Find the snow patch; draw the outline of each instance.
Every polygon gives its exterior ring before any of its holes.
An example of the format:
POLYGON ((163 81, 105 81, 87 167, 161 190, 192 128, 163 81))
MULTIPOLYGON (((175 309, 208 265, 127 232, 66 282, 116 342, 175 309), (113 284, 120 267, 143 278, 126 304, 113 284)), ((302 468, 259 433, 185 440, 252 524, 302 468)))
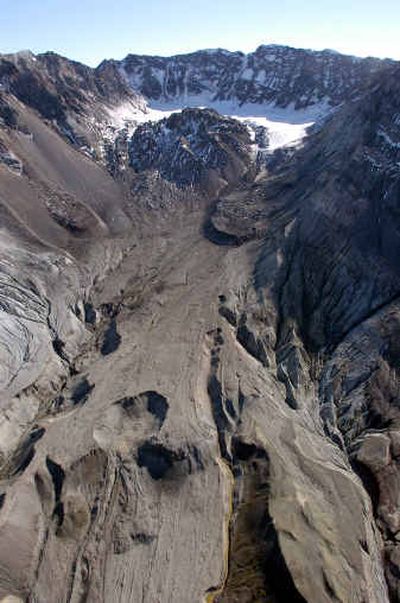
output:
MULTIPOLYGON (((307 134, 309 128, 326 117, 332 110, 328 103, 323 101, 313 106, 303 109, 295 109, 293 103, 284 108, 278 107, 273 104, 240 104, 230 101, 215 101, 206 94, 187 98, 184 103, 185 107, 198 108, 209 108, 215 110, 222 115, 236 119, 247 125, 251 131, 262 126, 267 130, 269 141, 267 150, 272 153, 276 149, 299 144, 307 134)), ((155 116, 167 116, 183 108, 179 100, 161 102, 153 101, 152 105, 155 116)))
POLYGON ((140 105, 136 105, 132 103, 128 102, 112 108, 107 108, 106 110, 108 117, 104 122, 97 122, 93 124, 101 130, 104 140, 111 141, 115 141, 120 132, 125 131, 127 136, 131 136, 137 127, 141 124, 148 122, 155 122, 163 119, 180 110, 163 111, 151 108, 144 103, 140 105))
POLYGON ((308 122, 301 124, 295 124, 279 121, 274 121, 264 117, 242 117, 233 115, 232 117, 244 123, 249 129, 254 131, 255 128, 261 127, 265 128, 268 134, 268 148, 259 150, 267 150, 272 153, 277 149, 300 144, 307 134, 307 129, 312 126, 316 122, 308 122))
POLYGON ((254 73, 253 69, 248 67, 246 68, 245 68, 241 74, 241 79, 245 80, 250 81, 253 79, 254 73))
POLYGON ((168 117, 174 113, 180 112, 185 108, 206 108, 213 109, 222 115, 233 118, 245 124, 251 132, 261 127, 265 129, 268 135, 268 148, 259 150, 272 152, 276 149, 299 144, 307 134, 308 129, 332 111, 327 102, 321 102, 305 109, 295 109, 293 104, 283 108, 270 104, 240 104, 230 101, 218 101, 211 99, 209 94, 205 94, 167 101, 154 101, 137 105, 129 102, 108 110, 110 122, 104 137, 113 139, 123 129, 127 129, 129 136, 141 124, 148 122, 156 122, 168 117))

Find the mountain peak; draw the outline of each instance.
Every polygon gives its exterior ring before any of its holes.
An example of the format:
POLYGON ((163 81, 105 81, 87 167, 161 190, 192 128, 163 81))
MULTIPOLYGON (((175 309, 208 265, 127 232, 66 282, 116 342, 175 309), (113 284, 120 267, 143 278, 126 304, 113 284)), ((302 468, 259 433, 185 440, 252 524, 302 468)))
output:
POLYGON ((155 57, 129 54, 124 60, 115 62, 132 87, 150 101, 192 103, 197 98, 208 106, 214 101, 228 101, 239 105, 272 103, 284 108, 292 103, 298 108, 304 108, 323 102, 336 106, 348 99, 375 73, 384 68, 389 63, 375 59, 358 59, 329 51, 310 51, 273 44, 259 46, 254 53, 246 54, 219 49, 212 49, 170 57, 155 57))

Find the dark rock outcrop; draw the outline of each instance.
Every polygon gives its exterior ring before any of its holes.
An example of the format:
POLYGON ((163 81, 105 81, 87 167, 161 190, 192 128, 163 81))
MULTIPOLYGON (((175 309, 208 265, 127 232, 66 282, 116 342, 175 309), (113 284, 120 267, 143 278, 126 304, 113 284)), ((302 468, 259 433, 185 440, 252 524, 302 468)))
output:
POLYGON ((212 110, 184 109, 181 113, 173 114, 168 118, 155 123, 144 124, 136 129, 129 143, 129 164, 136 171, 157 170, 163 178, 182 187, 201 184, 206 187, 211 180, 219 177, 229 182, 235 182, 250 166, 249 147, 251 142, 247 128, 235 120, 224 117, 212 110))

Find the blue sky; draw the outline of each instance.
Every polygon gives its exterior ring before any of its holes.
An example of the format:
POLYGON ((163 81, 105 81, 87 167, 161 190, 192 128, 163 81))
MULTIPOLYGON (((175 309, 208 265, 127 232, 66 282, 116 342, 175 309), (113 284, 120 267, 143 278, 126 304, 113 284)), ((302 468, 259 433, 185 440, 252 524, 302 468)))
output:
POLYGON ((232 50, 250 51, 265 43, 279 43, 302 47, 319 49, 328 48, 362 56, 372 55, 382 57, 389 56, 400 60, 400 0, 185 0, 0 0, 0 52, 11 52, 28 48, 35 52, 52 50, 91 65, 96 65, 104 58, 123 58, 128 52, 165 55, 186 52, 202 48, 222 47, 232 50))

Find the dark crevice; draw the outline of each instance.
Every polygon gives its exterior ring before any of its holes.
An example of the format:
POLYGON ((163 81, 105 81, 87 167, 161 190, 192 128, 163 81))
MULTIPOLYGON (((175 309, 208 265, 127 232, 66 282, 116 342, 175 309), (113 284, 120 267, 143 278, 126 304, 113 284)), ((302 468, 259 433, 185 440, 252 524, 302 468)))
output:
POLYGON ((260 338, 255 336, 255 335, 249 328, 246 323, 246 317, 247 316, 243 315, 240 320, 239 327, 238 327, 236 336, 238 341, 248 353, 261 363, 265 367, 267 367, 269 363, 266 351, 264 344, 260 338))
POLYGON ((136 544, 143 544, 148 545, 152 543, 154 541, 155 537, 154 535, 143 533, 131 533, 130 536, 131 540, 136 544))
POLYGON ((112 319, 116 318, 119 313, 121 308, 121 304, 119 303, 107 302, 108 303, 103 303, 100 307, 101 314, 105 317, 112 319))
POLYGON ((144 393, 140 395, 147 397, 147 407, 148 411, 152 414, 159 420, 161 425, 163 424, 166 418, 169 407, 167 400, 164 396, 154 391, 149 391, 144 393))
POLYGON ((100 351, 103 356, 109 355, 117 350, 119 346, 121 341, 121 337, 117 330, 117 326, 116 319, 112 318, 107 329, 104 334, 103 341, 101 346, 100 351))
POLYGON ((208 394, 211 402, 214 421, 217 428, 218 437, 220 450, 222 458, 229 460, 230 456, 228 452, 225 440, 225 431, 229 423, 225 411, 223 394, 221 385, 215 374, 211 374, 208 381, 208 394))
POLYGON ((53 482, 55 498, 56 503, 60 498, 65 477, 65 473, 61 466, 57 463, 52 460, 47 456, 46 459, 46 466, 49 472, 53 482))
POLYGON ((361 547, 364 551, 365 553, 370 554, 370 553, 367 541, 363 539, 360 539, 359 542, 361 547))
POLYGON ((329 581, 324 571, 322 572, 323 576, 323 580, 325 589, 330 599, 334 602, 335 602, 339 601, 334 590, 329 581))
POLYGON ((61 466, 57 463, 52 460, 47 456, 46 459, 46 466, 50 474, 53 483, 54 493, 54 502, 53 517, 56 521, 58 528, 62 526, 64 519, 64 507, 61 498, 62 491, 63 485, 65 478, 65 473, 61 466))
POLYGON ((57 527, 59 528, 63 525, 65 515, 64 510, 64 503, 60 500, 55 506, 53 512, 53 516, 56 520, 57 527))
POLYGON ((155 391, 148 391, 141 393, 134 397, 129 396, 116 401, 115 404, 121 406, 125 412, 131 419, 135 419, 139 416, 140 412, 144 408, 158 420, 160 428, 163 424, 167 416, 169 405, 166 397, 155 391))
POLYGON ((244 241, 239 237, 235 235, 224 232, 219 230, 214 226, 210 217, 206 219, 206 220, 203 226, 203 233, 206 238, 213 243, 220 246, 228 246, 237 247, 241 245, 244 241))
POLYGON ((91 392, 95 386, 94 384, 90 384, 85 376, 74 388, 71 397, 72 402, 74 406, 78 405, 82 405, 86 403, 91 392))
POLYGON ((360 478, 371 500, 374 516, 376 518, 379 503, 380 493, 379 485, 372 471, 367 467, 363 464, 353 459, 350 460, 353 471, 360 477, 360 478))
POLYGON ((285 386, 286 393, 285 400, 286 404, 293 410, 297 410, 299 405, 295 396, 295 392, 289 376, 286 372, 281 363, 278 362, 277 377, 280 382, 285 386))
POLYGON ((394 577, 398 580, 400 580, 400 568, 395 564, 393 562, 387 561, 387 565, 388 569, 394 577))
POLYGON ((268 454, 264 449, 251 442, 247 442, 235 436, 232 440, 232 473, 235 479, 234 510, 230 526, 230 540, 228 574, 222 591, 215 599, 215 603, 224 603, 258 601, 270 601, 274 603, 305 603, 304 599, 297 590, 280 548, 278 536, 269 512, 269 499, 270 467, 268 454))
POLYGON ((86 302, 85 304, 84 302, 84 317, 85 323, 92 325, 92 326, 95 325, 97 315, 95 310, 93 306, 90 302, 86 302))
POLYGON ((17 455, 15 459, 15 465, 11 474, 14 477, 23 473, 32 461, 35 455, 35 450, 33 446, 21 451, 17 455))
POLYGON ((274 594, 272 599, 277 603, 307 603, 303 596, 300 594, 295 585, 279 546, 278 536, 272 522, 269 526, 269 533, 264 536, 269 541, 269 554, 265 562, 264 570, 267 583, 274 594))
POLYGON ((129 415, 130 410, 135 407, 136 399, 132 397, 125 397, 115 402, 115 404, 121 406, 129 415))
POLYGON ((222 317, 226 319, 231 326, 236 327, 237 325, 237 318, 235 312, 226 306, 220 306, 219 309, 219 313, 222 317))
POLYGON ((232 451, 235 462, 248 461, 251 459, 255 459, 259 458, 263 459, 268 460, 268 456, 265 450, 259 447, 252 443, 246 443, 241 439, 236 436, 232 438, 232 451))
POLYGON ((30 444, 34 444, 40 440, 46 432, 45 428, 41 427, 35 427, 29 434, 26 441, 30 444))
POLYGON ((186 460, 183 452, 172 450, 160 443, 147 441, 138 448, 138 463, 139 467, 145 467, 154 481, 166 478, 173 478, 174 474, 173 469, 176 464, 186 460))
POLYGON ((39 441, 43 436, 45 432, 45 428, 34 428, 25 438, 19 446, 12 458, 10 476, 15 477, 22 474, 30 464, 34 458, 35 454, 35 443, 39 441))
POLYGON ((65 342, 61 340, 57 335, 52 341, 52 343, 53 349, 58 356, 63 360, 68 363, 69 361, 68 357, 67 356, 64 351, 65 343, 65 342))

